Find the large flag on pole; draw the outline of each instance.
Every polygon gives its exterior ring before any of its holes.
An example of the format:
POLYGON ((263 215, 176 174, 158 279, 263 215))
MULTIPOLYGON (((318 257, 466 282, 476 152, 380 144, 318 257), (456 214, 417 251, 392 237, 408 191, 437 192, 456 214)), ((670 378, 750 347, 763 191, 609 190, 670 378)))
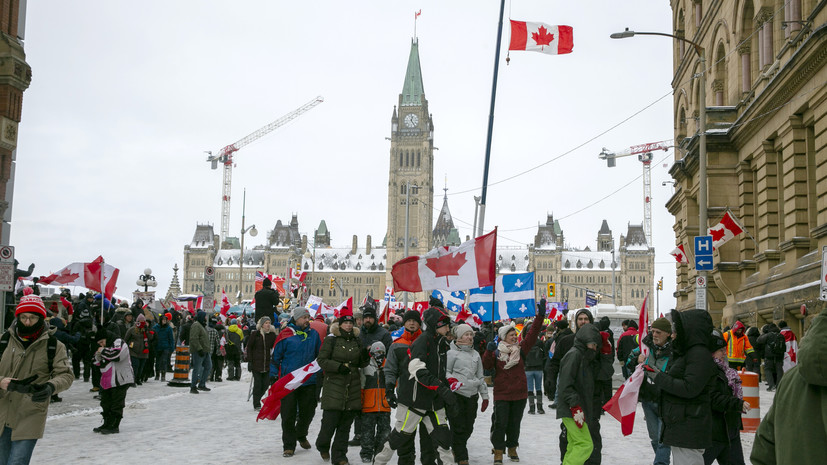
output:
POLYGON ((509 50, 522 51, 534 51, 554 55, 571 53, 573 49, 573 27, 562 25, 549 25, 544 23, 538 22, 515 21, 511 19, 511 37, 509 50))
POLYGON ((708 234, 712 236, 713 244, 713 248, 718 249, 725 243, 736 236, 740 234, 744 231, 736 218, 727 211, 722 218, 719 223, 713 226, 708 229, 708 234))
POLYGON ((442 289, 450 292, 493 285, 496 277, 496 229, 492 232, 463 243, 455 247, 438 247, 421 256, 406 257, 394 264, 391 272, 395 290, 399 291, 420 292, 424 289, 442 289))
POLYGON ((281 405, 281 400, 299 387, 321 368, 316 360, 283 376, 275 383, 270 387, 267 395, 262 402, 262 407, 257 416, 256 422, 261 419, 274 420, 280 415, 281 405))
POLYGON ((637 366, 630 378, 625 381, 614 395, 602 408, 621 423, 621 430, 623 435, 627 436, 631 434, 633 430, 635 414, 641 385, 645 376, 642 364, 637 366))
POLYGON ((80 262, 71 263, 57 272, 45 277, 40 278, 39 283, 45 285, 54 283, 65 286, 80 286, 103 293, 106 298, 111 299, 116 289, 116 285, 119 273, 119 269, 104 262, 102 256, 98 256, 94 261, 88 263, 80 262))
POLYGON ((502 275, 496 278, 496 293, 493 286, 469 289, 469 309, 483 321, 493 321, 523 317, 530 317, 534 315, 535 307, 534 272, 502 275))

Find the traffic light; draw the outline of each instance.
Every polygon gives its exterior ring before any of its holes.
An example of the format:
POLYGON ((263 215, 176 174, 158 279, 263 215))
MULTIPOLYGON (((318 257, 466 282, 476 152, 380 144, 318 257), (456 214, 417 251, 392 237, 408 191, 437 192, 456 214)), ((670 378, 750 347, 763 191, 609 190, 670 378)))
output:
POLYGON ((283 308, 284 310, 288 310, 290 307, 290 299, 288 298, 284 298, 283 301, 283 308))
POLYGON ((663 290, 663 278, 661 278, 658 283, 657 289, 659 290, 663 290))
POLYGON ((548 298, 552 298, 556 297, 556 283, 548 283, 547 286, 547 296, 548 298))
POLYGON ((335 281, 335 278, 331 277, 330 280, 330 284, 329 286, 330 290, 333 290, 335 281))

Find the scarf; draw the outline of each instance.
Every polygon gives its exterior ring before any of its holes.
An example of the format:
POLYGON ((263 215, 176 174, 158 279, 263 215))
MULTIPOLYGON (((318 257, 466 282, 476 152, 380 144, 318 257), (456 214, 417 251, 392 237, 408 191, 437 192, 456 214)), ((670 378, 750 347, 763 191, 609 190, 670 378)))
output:
POLYGON ((504 369, 508 370, 518 364, 520 360, 520 346, 516 343, 512 344, 508 344, 501 340, 498 345, 498 352, 499 350, 498 360, 505 362, 504 369))
POLYGON ((720 369, 725 373, 729 386, 732 391, 734 396, 742 400, 743 398, 742 383, 737 371, 729 366, 727 362, 714 357, 713 359, 720 369))

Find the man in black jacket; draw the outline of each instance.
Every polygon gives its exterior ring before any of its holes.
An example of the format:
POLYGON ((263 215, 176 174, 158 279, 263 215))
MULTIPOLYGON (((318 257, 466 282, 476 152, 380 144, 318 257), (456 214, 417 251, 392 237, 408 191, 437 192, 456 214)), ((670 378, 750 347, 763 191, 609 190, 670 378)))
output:
POLYGON ((446 371, 448 344, 444 336, 449 332, 451 318, 441 309, 432 307, 424 312, 425 332, 412 343, 410 350, 410 360, 407 365, 400 366, 396 423, 385 447, 375 458, 374 464, 386 465, 392 457, 394 450, 398 452, 400 465, 413 465, 415 461, 414 450, 414 439, 417 427, 421 421, 436 444, 440 459, 445 464, 453 463, 453 457, 450 450, 452 439, 444 407, 452 408, 456 402, 451 385, 446 378, 446 371))
MULTIPOLYGON (((560 363, 562 359, 562 353, 557 357, 552 356, 558 353, 558 345, 562 338, 569 335, 573 335, 573 331, 570 329, 568 320, 565 319, 555 322, 556 332, 553 337, 548 340, 544 349, 547 355, 551 357, 546 364, 545 382, 546 394, 550 402, 554 402, 556 397, 558 376, 560 367, 560 363)), ((556 403, 551 403, 548 408, 556 409, 556 403)))
POLYGON ((679 465, 703 463, 703 453, 705 449, 712 446, 712 417, 709 393, 712 379, 715 375, 717 368, 714 363, 709 347, 713 326, 710 314, 706 310, 697 309, 672 313, 676 335, 673 345, 674 362, 667 373, 654 371, 649 365, 644 365, 648 376, 653 376, 654 386, 660 390, 659 408, 664 427, 662 434, 662 443, 671 447, 674 464, 679 465))
POLYGON ((255 313, 255 322, 261 321, 262 317, 266 316, 272 321, 277 321, 278 315, 275 314, 279 301, 279 292, 271 288, 272 284, 271 280, 269 278, 265 278, 262 283, 262 289, 256 292, 254 297, 256 306, 255 313))

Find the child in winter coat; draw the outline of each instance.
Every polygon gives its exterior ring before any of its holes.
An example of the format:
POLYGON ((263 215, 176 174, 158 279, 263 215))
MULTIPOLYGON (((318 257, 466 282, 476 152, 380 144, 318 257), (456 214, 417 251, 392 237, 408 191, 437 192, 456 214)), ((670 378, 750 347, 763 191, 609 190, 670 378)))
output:
POLYGON ((460 324, 452 330, 455 337, 447 354, 447 361, 446 376, 448 380, 455 379, 462 385, 455 391, 457 404, 456 408, 449 410, 449 420, 452 431, 452 449, 457 465, 467 465, 469 461, 467 443, 473 431, 474 424, 477 414, 477 402, 482 397, 482 406, 481 411, 485 412, 489 404, 488 388, 484 379, 481 355, 474 348, 474 331, 468 324, 460 324))
POLYGON ((362 371, 362 431, 360 456, 364 463, 371 463, 375 454, 381 451, 390 433, 390 413, 391 409, 385 394, 386 390, 385 378, 383 368, 386 356, 386 348, 382 341, 377 341, 370 345, 369 352, 370 360, 368 364, 362 371))
POLYGON ((97 331, 95 338, 99 347, 94 355, 95 363, 101 369, 101 386, 100 403, 104 420, 103 424, 92 430, 102 434, 119 434, 119 427, 123 414, 127 390, 134 381, 134 376, 130 356, 130 348, 118 337, 102 328, 97 331))

